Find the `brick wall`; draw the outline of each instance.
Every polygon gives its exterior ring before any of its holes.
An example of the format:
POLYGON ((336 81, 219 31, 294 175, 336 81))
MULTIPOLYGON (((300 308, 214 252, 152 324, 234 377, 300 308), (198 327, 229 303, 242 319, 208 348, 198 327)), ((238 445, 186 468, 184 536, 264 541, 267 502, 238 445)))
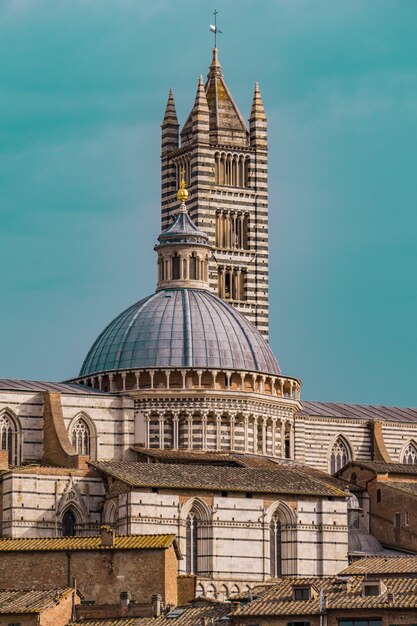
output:
POLYGON ((93 600, 98 604, 118 604, 120 591, 129 591, 133 600, 139 603, 150 603, 152 594, 159 593, 165 603, 177 604, 177 571, 174 567, 175 552, 172 546, 167 550, 129 550, 65 552, 59 551, 37 552, 2 552, 0 562, 0 588, 20 588, 23 582, 29 588, 65 587, 72 585, 73 578, 76 578, 78 588, 86 600, 93 600))

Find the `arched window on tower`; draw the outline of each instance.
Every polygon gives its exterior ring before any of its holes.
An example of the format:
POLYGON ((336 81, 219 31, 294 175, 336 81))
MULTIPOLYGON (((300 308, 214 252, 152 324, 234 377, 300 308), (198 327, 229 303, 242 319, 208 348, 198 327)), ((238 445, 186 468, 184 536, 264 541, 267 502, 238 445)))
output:
POLYGON ((189 259, 189 277, 192 281, 197 279, 197 258, 195 254, 192 254, 189 259))
POLYGON ((175 281, 180 279, 180 258, 176 253, 172 258, 172 277, 175 281))
POLYGON ((417 464, 417 447, 415 443, 414 442, 410 442, 406 447, 403 453, 402 458, 402 463, 409 464, 417 464))
POLYGON ((62 520, 62 533, 64 537, 70 537, 76 535, 76 518, 72 510, 68 509, 64 514, 62 520))
POLYGON ((351 457, 350 451, 345 441, 342 437, 338 437, 331 448, 329 461, 330 469, 330 473, 333 474, 338 471, 347 464, 351 457))
POLYGON ((86 456, 91 456, 91 435, 90 430, 86 422, 81 418, 74 424, 72 432, 72 443, 73 447, 79 455, 86 456))
POLYGON ((0 418, 0 450, 7 450, 8 454, 8 463, 11 465, 18 465, 20 461, 19 456, 19 442, 19 434, 15 427, 14 423, 12 421, 7 415, 3 414, 0 418))
POLYGON ((270 574, 272 578, 281 577, 282 573, 282 525, 277 512, 272 517, 270 524, 270 574))
POLYGON ((186 521, 186 574, 198 574, 198 519, 194 512, 190 512, 187 516, 186 521))

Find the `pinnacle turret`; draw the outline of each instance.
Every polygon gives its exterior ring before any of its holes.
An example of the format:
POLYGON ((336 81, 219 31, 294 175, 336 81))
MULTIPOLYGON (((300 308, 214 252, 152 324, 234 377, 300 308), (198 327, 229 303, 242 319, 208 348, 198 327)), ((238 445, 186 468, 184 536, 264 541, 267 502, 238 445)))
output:
POLYGON ((162 153, 165 154, 177 149, 179 145, 179 126, 172 89, 170 89, 167 103, 163 120, 161 127, 162 129, 162 153))
POLYGON ((255 147, 266 148, 267 146, 267 120, 258 82, 256 82, 254 92, 250 117, 249 119, 250 125, 250 140, 251 146, 255 147))

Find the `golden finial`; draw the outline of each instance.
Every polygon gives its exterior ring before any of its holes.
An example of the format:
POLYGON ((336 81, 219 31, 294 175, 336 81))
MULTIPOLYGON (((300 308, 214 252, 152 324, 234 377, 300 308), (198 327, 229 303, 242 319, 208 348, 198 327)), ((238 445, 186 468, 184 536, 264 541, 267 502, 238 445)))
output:
POLYGON ((181 178, 180 187, 177 194, 177 198, 179 202, 183 203, 187 200, 188 196, 188 192, 186 188, 185 175, 185 170, 186 169, 182 168, 181 173, 181 178))

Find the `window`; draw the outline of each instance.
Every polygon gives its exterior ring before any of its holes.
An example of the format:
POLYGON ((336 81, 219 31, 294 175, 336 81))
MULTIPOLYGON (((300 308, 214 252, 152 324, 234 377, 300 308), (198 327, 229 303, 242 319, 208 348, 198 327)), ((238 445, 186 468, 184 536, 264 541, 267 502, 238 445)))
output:
POLYGON ((395 513, 394 516, 394 522, 393 520, 394 529, 400 529, 401 523, 401 517, 400 513, 395 513))
POLYGON ((0 450, 8 450, 8 463, 11 465, 17 465, 19 462, 19 439, 18 434, 12 422, 7 415, 2 415, 0 418, 0 450))
POLYGON ((79 455, 86 456, 90 456, 91 452, 90 437, 90 432, 89 428, 87 424, 83 419, 79 419, 76 423, 73 428, 72 435, 72 443, 73 447, 79 455))
POLYGON ((381 594, 380 584, 378 583, 365 583, 364 586, 363 590, 363 594, 365 597, 378 596, 381 594))
POLYGON ((64 515, 62 521, 62 530, 63 536, 76 536, 76 531, 75 527, 76 523, 76 519, 74 514, 71 510, 67 510, 64 515))
POLYGON ((186 519, 186 570, 187 574, 198 574, 198 523, 196 515, 191 512, 186 519))
POLYGON ((377 489, 377 501, 379 504, 382 500, 382 494, 381 489, 377 489))
POLYGON ((404 526, 409 526, 409 513, 407 509, 404 513, 404 526))
POLYGON ((270 575, 274 578, 282 576, 282 525, 277 512, 275 513, 270 523, 270 575))
POLYGON ((285 433, 284 446, 284 455, 286 459, 290 459, 291 457, 291 444, 290 433, 288 432, 285 433))
POLYGON ((405 449, 402 458, 402 462, 406 464, 417 464, 417 447, 415 443, 414 442, 410 442, 405 449))
POLYGON ((197 258, 195 255, 191 255, 190 259, 189 260, 189 278, 193 280, 197 280, 197 258))
POLYGON ((342 437, 338 437, 332 447, 330 454, 330 472, 332 475, 344 467, 350 459, 350 453, 348 447, 346 443, 342 437))
POLYGON ((382 619, 377 618, 368 620, 364 618, 358 619, 358 620, 346 618, 338 621, 339 626, 382 626, 382 619))
POLYGON ((311 587, 294 587, 293 592, 294 601, 295 600, 310 600, 311 595, 310 588, 311 587))
POLYGON ((172 277, 175 281, 176 280, 180 279, 180 259, 178 255, 174 255, 172 258, 172 277))

